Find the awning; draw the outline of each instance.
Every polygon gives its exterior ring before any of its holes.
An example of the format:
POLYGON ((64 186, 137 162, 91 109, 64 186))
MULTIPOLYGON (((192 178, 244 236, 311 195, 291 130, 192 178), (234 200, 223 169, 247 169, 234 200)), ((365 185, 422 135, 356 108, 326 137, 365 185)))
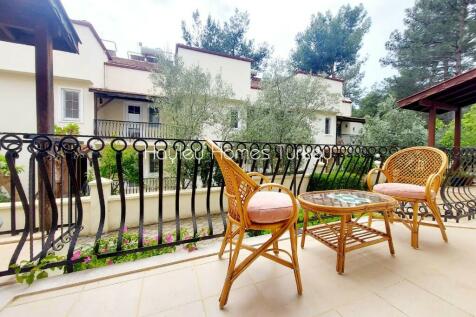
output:
POLYGON ((336 116, 337 120, 340 121, 350 122, 365 123, 365 119, 363 118, 352 117, 344 116, 336 116))
POLYGON ((95 93, 97 97, 112 98, 117 98, 136 101, 149 102, 153 102, 156 96, 142 94, 120 91, 113 90, 98 88, 90 88, 89 91, 95 93))
POLYGON ((398 101, 398 107, 423 112, 429 112, 432 108, 436 109, 437 114, 445 113, 450 111, 454 111, 460 108, 476 103, 476 69, 473 69, 464 73, 451 78, 438 84, 414 94, 398 101))
POLYGON ((38 22, 47 23, 52 42, 53 49, 73 53, 78 53, 78 43, 81 43, 80 39, 61 3, 59 0, 17 0, 13 1, 0 1, 0 40, 15 43, 35 46, 37 42, 38 22))

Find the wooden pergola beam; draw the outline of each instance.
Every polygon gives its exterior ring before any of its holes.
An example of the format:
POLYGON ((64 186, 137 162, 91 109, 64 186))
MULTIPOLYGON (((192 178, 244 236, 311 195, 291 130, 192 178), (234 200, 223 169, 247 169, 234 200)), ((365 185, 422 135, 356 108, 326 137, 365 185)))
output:
POLYGON ((450 105, 446 103, 436 101, 427 99, 423 99, 419 101, 419 104, 425 107, 430 108, 441 109, 449 111, 454 111, 458 108, 457 107, 450 105))

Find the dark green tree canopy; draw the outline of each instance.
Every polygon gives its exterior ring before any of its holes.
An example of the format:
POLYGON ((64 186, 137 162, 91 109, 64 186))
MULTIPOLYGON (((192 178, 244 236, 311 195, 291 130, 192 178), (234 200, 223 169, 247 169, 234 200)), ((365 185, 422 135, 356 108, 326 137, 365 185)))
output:
POLYGON ((324 14, 319 13, 312 16, 310 24, 306 30, 298 34, 296 38, 297 46, 296 50, 292 53, 292 59, 295 65, 303 70, 332 75, 345 69, 347 66, 356 62, 358 56, 358 52, 362 45, 362 39, 364 35, 369 29, 371 22, 362 4, 353 8, 349 5, 342 6, 334 17, 329 10, 324 14))
POLYGON ((205 22, 202 21, 198 10, 194 11, 192 15, 192 23, 190 29, 185 21, 182 21, 182 36, 187 45, 202 48, 235 56, 241 56, 253 59, 252 68, 260 70, 271 53, 271 47, 266 43, 262 43, 256 44, 254 40, 246 38, 246 33, 248 32, 250 20, 247 11, 243 12, 235 9, 234 13, 229 19, 222 24, 209 15, 205 22))
POLYGON ((350 86, 343 88, 348 91, 344 94, 355 99, 356 91, 352 92, 352 89, 359 85, 362 76, 360 72, 360 67, 362 63, 359 59, 358 53, 362 45, 362 40, 364 36, 370 28, 371 22, 362 4, 354 7, 347 5, 341 7, 334 17, 329 10, 324 14, 319 13, 311 17, 311 23, 304 32, 299 33, 296 37, 297 46, 291 56, 293 64, 296 68, 315 73, 323 73, 329 76, 338 76, 348 80, 354 79, 354 82, 349 82, 350 86))
POLYGON ((390 38, 386 45, 388 56, 380 61, 384 64, 392 66, 399 71, 399 75, 387 80, 397 98, 401 98, 424 88, 442 81, 462 72, 474 66, 476 55, 476 11, 476 0, 417 0, 413 8, 406 9, 406 15, 404 20, 405 30, 401 32, 397 30, 391 33, 390 38))

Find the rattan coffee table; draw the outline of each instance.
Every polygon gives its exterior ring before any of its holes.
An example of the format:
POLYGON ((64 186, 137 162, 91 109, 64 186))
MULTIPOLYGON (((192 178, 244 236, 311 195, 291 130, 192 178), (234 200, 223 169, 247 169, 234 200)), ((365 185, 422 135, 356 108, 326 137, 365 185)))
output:
POLYGON ((381 242, 387 241, 391 254, 395 255, 389 221, 392 212, 398 204, 396 200, 389 196, 370 192, 354 190, 332 190, 328 191, 319 191, 303 193, 297 197, 304 211, 304 221, 301 244, 301 247, 304 248, 306 234, 308 234, 332 249, 337 252, 337 258, 336 271, 341 274, 344 272, 345 257, 345 253, 381 242), (363 215, 375 212, 382 213, 386 229, 385 233, 370 227, 360 222, 359 221, 363 215), (331 215, 340 217, 342 220, 332 223, 324 223, 308 228, 309 212, 316 213, 319 219, 323 215, 331 215))

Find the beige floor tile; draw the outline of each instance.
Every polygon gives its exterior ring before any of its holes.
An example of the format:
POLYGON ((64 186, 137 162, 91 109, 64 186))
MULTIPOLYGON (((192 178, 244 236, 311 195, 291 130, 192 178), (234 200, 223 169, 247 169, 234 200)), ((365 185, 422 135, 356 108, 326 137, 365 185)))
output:
MULTIPOLYGON (((221 291, 227 272, 228 265, 228 261, 229 260, 225 259, 220 261, 215 260, 215 261, 207 263, 200 265, 194 266, 194 270, 197 276, 200 290, 202 298, 206 298, 212 296, 218 297, 221 291)), ((232 288, 238 288, 243 286, 252 284, 253 282, 249 275, 248 270, 245 270, 235 281, 232 286, 232 288)))
POLYGON ((321 314, 315 315, 315 317, 343 317, 335 310, 331 310, 326 312, 325 312, 321 314))
POLYGON ((442 316, 443 317, 450 316, 454 317, 459 316, 471 316, 469 314, 438 297, 422 289, 407 281, 402 281, 395 285, 383 290, 377 292, 379 296, 399 310, 410 316, 417 316, 421 317, 425 316, 434 317, 442 316))
POLYGON ((256 284, 258 290, 266 305, 270 307, 274 316, 313 316, 318 313, 324 312, 330 308, 326 305, 322 305, 320 301, 318 293, 315 290, 312 285, 303 280, 303 295, 298 295, 295 281, 294 274, 290 273, 282 276, 264 281, 256 284))
POLYGON ((228 302, 222 311, 219 307, 218 298, 210 297, 204 300, 204 304, 206 315, 208 317, 223 316, 227 316, 231 317, 235 316, 240 317, 257 317, 274 316, 270 309, 265 303, 264 300, 254 285, 250 285, 240 288, 231 290, 229 295, 228 302))
POLYGON ((29 317, 33 316, 38 317, 49 317, 53 316, 58 317, 68 316, 69 311, 73 305, 73 304, 77 302, 79 298, 79 293, 78 293, 48 298, 16 306, 10 306, 1 311, 0 312, 0 317, 29 317))
POLYGON ((142 315, 146 315, 171 309, 178 306, 195 301, 200 299, 200 294, 196 275, 192 267, 171 271, 160 274, 145 277, 143 283, 139 314, 142 315))
POLYGON ((196 301, 190 303, 179 306, 162 312, 154 313, 153 314, 144 316, 145 317, 181 317, 185 316, 202 317, 206 317, 202 301, 196 301))
POLYGON ((37 294, 21 296, 17 298, 11 303, 10 302, 9 306, 23 305, 22 304, 33 302, 47 300, 58 297, 71 294, 78 294, 85 287, 81 284, 80 286, 68 287, 56 290, 46 292, 42 292, 37 294))
POLYGON ((144 272, 138 272, 136 273, 126 274, 115 277, 103 279, 95 282, 85 284, 83 290, 87 290, 111 285, 120 284, 126 282, 135 280, 140 279, 144 276, 144 272))
MULTIPOLYGON (((291 271, 291 269, 277 263, 268 259, 260 257, 254 261, 246 270, 246 271, 255 283, 278 277, 283 275, 291 271)), ((240 256, 239 259, 240 262, 246 257, 244 256, 240 256)), ((248 252, 244 252, 242 253, 248 255, 248 252)), ((286 254, 282 256, 287 258, 286 254)))
POLYGON ((337 312, 343 317, 379 317, 383 316, 390 317, 402 317, 406 315, 376 295, 372 294, 372 295, 364 297, 352 303, 336 308, 337 312))
MULTIPOLYGON (((469 271, 452 271, 453 265, 452 265, 443 270, 427 267, 423 270, 418 270, 408 277, 411 282, 418 286, 427 290, 433 294, 445 299, 448 302, 461 308, 470 313, 476 315, 476 303, 474 299, 476 298, 476 285, 472 274, 468 274, 469 271)), ((460 261, 454 265, 456 265, 462 262, 460 261)), ((473 266, 476 261, 473 261, 473 266)))
POLYGON ((68 316, 136 316, 138 309, 142 280, 137 279, 130 281, 91 289, 81 292, 78 300, 73 306, 68 316))

